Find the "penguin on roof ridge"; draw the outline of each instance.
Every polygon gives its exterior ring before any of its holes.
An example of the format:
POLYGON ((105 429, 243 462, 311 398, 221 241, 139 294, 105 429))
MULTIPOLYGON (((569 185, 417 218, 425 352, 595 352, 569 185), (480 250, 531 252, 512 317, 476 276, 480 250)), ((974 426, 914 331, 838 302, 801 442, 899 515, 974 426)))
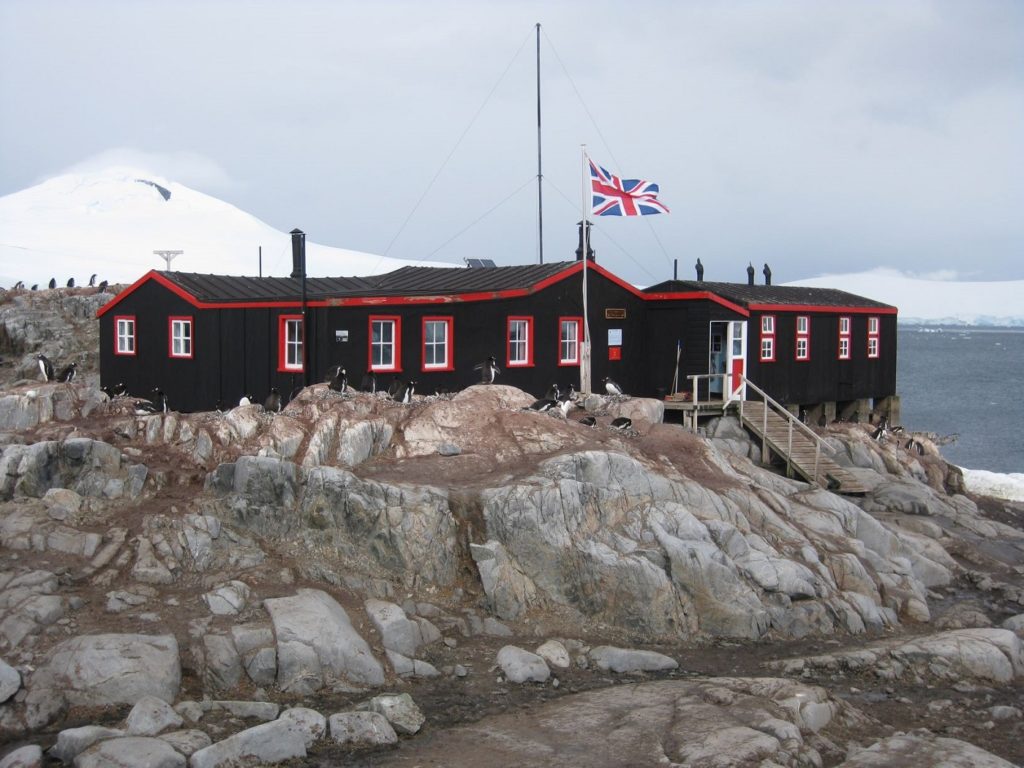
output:
POLYGON ((75 286, 75 281, 74 277, 70 277, 66 283, 66 287, 70 288, 74 288, 75 286))
POLYGON ((89 287, 95 287, 96 282, 97 274, 93 273, 89 279, 88 284, 89 287))
POLYGON ((55 278, 51 278, 48 284, 49 289, 55 289, 57 285, 56 280, 55 278))

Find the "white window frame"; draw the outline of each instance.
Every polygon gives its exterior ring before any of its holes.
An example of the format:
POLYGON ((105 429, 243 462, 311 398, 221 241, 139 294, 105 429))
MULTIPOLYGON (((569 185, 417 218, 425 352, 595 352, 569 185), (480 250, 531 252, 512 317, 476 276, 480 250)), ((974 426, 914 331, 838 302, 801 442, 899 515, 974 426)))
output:
POLYGON ((582 319, 575 317, 560 317, 559 322, 559 366, 574 366, 580 364, 580 354, 582 330, 582 319), (566 331, 571 329, 571 333, 567 334, 566 331))
POLYGON ((370 320, 370 330, 369 369, 375 371, 399 371, 399 346, 400 322, 398 317, 389 316, 385 317, 372 316, 370 320), (385 329, 390 329, 390 339, 385 339, 385 329))
POLYGON ((191 359, 193 355, 193 319, 188 317, 171 317, 170 322, 170 337, 169 356, 173 358, 182 358, 191 359))
POLYGON ((283 346, 282 367, 284 371, 303 371, 303 348, 304 340, 302 332, 302 317, 297 318, 284 318, 281 325, 284 337, 282 341, 283 346))
POLYGON ((529 317, 515 316, 507 318, 507 367, 527 367, 533 364, 531 351, 533 343, 532 334, 533 319, 529 317))
POLYGON ((116 355, 133 356, 137 353, 136 340, 136 331, 137 325, 135 316, 122 316, 115 318, 115 336, 116 342, 114 351, 116 355))
POLYGON ((839 319, 838 359, 843 360, 851 359, 851 318, 847 316, 841 316, 839 319))
POLYGON ((452 318, 446 317, 429 317, 423 319, 423 342, 424 346, 422 367, 424 371, 433 370, 452 370, 450 359, 451 351, 451 335, 452 318), (439 340, 429 338, 429 327, 443 327, 443 338, 439 340), (432 349, 434 352, 435 362, 428 361, 432 349), (441 362, 437 361, 437 349, 441 350, 441 362))

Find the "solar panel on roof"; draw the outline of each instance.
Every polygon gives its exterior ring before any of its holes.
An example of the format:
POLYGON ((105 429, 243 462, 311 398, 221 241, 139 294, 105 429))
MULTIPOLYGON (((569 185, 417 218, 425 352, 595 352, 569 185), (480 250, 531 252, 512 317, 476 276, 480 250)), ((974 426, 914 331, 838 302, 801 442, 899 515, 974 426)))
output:
POLYGON ((489 259, 480 259, 481 266, 487 268, 495 268, 496 264, 493 260, 489 259))
POLYGON ((468 268, 481 268, 485 266, 483 260, 474 258, 464 258, 468 268))

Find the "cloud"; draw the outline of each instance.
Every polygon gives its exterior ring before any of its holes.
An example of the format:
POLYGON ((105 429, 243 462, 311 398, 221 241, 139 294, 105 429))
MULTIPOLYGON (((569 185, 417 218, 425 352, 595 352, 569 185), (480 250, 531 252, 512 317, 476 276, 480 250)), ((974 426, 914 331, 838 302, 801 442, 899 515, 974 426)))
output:
POLYGON ((152 152, 133 148, 121 147, 107 149, 95 154, 60 171, 59 174, 78 173, 92 173, 116 167, 128 167, 144 175, 159 176, 197 189, 220 192, 237 190, 240 185, 232 179, 224 168, 214 160, 201 154, 187 151, 152 152))

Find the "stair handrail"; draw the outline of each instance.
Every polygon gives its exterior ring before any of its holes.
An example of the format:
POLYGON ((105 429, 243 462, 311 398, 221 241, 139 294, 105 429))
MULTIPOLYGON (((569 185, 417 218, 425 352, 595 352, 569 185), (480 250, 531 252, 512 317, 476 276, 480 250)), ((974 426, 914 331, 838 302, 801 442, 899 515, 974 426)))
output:
MULTIPOLYGON (((828 449, 823 439, 766 392, 740 373, 738 375, 742 383, 749 387, 761 396, 765 405, 763 410, 762 443, 762 454, 767 440, 767 418, 769 405, 788 421, 788 429, 787 464, 791 464, 793 430, 795 425, 814 441, 815 447, 815 460, 812 476, 817 483, 822 448, 828 449)), ((738 398, 740 421, 744 421, 743 406, 745 398, 738 398)))
POLYGON ((708 402, 713 402, 711 397, 710 386, 711 381, 718 378, 722 379, 722 385, 723 389, 722 400, 725 401, 725 390, 728 384, 728 374, 722 373, 714 373, 712 374, 692 374, 688 376, 692 384, 692 398, 691 402, 695 404, 699 403, 698 385, 700 380, 707 379, 709 383, 708 402))

